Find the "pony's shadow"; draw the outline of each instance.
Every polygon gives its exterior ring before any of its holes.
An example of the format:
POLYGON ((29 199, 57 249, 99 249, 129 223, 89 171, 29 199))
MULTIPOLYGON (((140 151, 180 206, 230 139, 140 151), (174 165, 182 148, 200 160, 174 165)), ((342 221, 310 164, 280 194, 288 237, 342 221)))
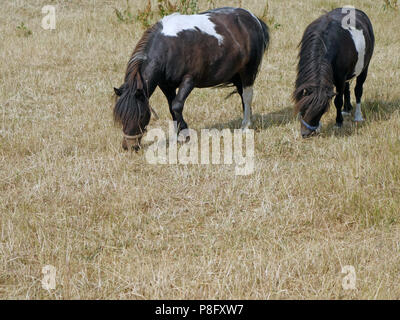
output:
MULTIPOLYGON (((293 111, 293 107, 286 107, 284 109, 266 114, 262 114, 258 113, 252 115, 252 124, 251 128, 257 131, 261 131, 273 126, 279 126, 287 124, 292 122, 296 120, 293 111)), ((243 118, 239 118, 227 122, 207 124, 203 129, 216 129, 220 130, 227 129, 240 129, 242 122, 243 118)))
POLYGON ((391 117, 391 115, 400 109, 400 99, 390 101, 374 100, 367 100, 362 103, 362 110, 364 117, 364 121, 360 123, 356 123, 353 121, 354 115, 354 108, 353 111, 353 115, 349 117, 345 118, 344 124, 343 128, 339 129, 335 129, 335 121, 328 124, 326 129, 325 129, 327 137, 334 135, 335 136, 350 136, 354 134, 363 130, 363 128, 368 127, 370 124, 388 121, 391 117))
MULTIPOLYGON (((388 101, 378 100, 367 100, 362 103, 362 110, 365 121, 361 123, 356 123, 352 121, 354 114, 354 108, 352 117, 345 118, 344 126, 340 129, 335 129, 335 121, 328 123, 323 131, 326 133, 321 136, 329 137, 333 135, 336 136, 349 136, 353 135, 372 123, 388 121, 391 117, 391 115, 400 109, 400 99, 396 99, 388 101)), ((297 119, 293 112, 293 107, 286 107, 284 109, 266 114, 257 113, 252 116, 252 128, 256 131, 262 131, 274 126, 279 126, 295 122, 297 119)), ((242 121, 241 117, 234 120, 220 123, 212 123, 208 124, 203 128, 208 129, 215 129, 222 130, 227 128, 232 130, 241 128, 242 121)), ((336 111, 333 105, 332 108, 336 111)))
MULTIPOLYGON (((253 114, 252 119, 252 124, 251 128, 256 131, 261 131, 273 126, 278 126, 287 124, 292 122, 296 120, 296 118, 293 114, 293 107, 286 107, 284 109, 266 114, 253 114)), ((215 129, 219 130, 228 129, 232 130, 241 128, 243 118, 237 118, 237 119, 226 122, 207 124, 201 129, 209 129, 207 130, 215 129)), ((159 142, 159 146, 164 147, 169 147, 169 143, 168 139, 159 142)), ((142 150, 146 150, 146 149, 153 144, 149 142, 142 143, 142 150)), ((181 141, 177 141, 179 145, 185 144, 181 141)))
MULTIPOLYGON (((367 100, 362 103, 362 110, 365 120, 363 123, 356 123, 352 121, 353 115, 349 118, 345 119, 344 126, 340 129, 335 129, 335 120, 328 123, 322 131, 321 138, 331 137, 332 135, 340 137, 351 136, 361 131, 372 123, 388 121, 391 117, 392 114, 400 110, 400 99, 390 101, 374 100, 367 100)), ((287 107, 278 111, 265 114, 256 113, 252 117, 252 128, 256 131, 262 131, 275 126, 280 126, 298 121, 293 112, 293 107, 287 107)), ((208 130, 215 129, 219 130, 228 129, 241 129, 242 117, 225 122, 206 124, 203 128, 208 130)), ((168 147, 169 143, 168 141, 162 141, 161 143, 168 147)), ((145 149, 151 144, 146 142, 142 147, 145 149)))

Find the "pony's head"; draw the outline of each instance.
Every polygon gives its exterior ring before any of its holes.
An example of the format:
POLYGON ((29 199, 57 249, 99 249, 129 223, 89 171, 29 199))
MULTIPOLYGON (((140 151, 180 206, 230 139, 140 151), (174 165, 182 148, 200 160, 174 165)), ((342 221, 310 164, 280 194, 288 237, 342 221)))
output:
POLYGON ((151 115, 151 108, 149 102, 149 90, 148 83, 143 80, 141 69, 147 59, 146 50, 147 45, 150 40, 152 35, 158 28, 158 24, 156 24, 147 30, 137 44, 129 61, 127 67, 124 84, 119 88, 113 88, 116 95, 116 102, 114 110, 114 117, 115 121, 121 124, 124 136, 122 145, 125 150, 133 148, 137 151, 140 147, 141 139, 146 132, 146 128, 150 121, 151 115))
POLYGON ((299 116, 301 124, 301 134, 303 138, 309 137, 320 129, 320 120, 322 116, 328 109, 332 98, 335 96, 333 78, 333 71, 330 62, 326 59, 327 49, 321 35, 322 31, 316 28, 321 28, 318 23, 314 22, 306 30, 300 43, 301 48, 299 54, 298 75, 297 73, 296 85, 292 97, 295 103, 295 111, 299 116))
POLYGON ((295 109, 297 114, 299 114, 299 118, 301 125, 301 134, 304 139, 316 133, 321 128, 320 121, 322 116, 329 108, 332 98, 336 95, 332 87, 313 87, 303 88, 299 87, 294 94, 294 99, 296 103, 295 109))
POLYGON ((126 150, 133 148, 137 151, 140 147, 141 139, 146 132, 146 128, 150 121, 151 114, 147 90, 139 72, 134 75, 134 79, 129 79, 129 82, 125 82, 120 88, 114 88, 116 96, 116 102, 114 110, 114 118, 116 122, 121 124, 124 136, 122 146, 126 150))

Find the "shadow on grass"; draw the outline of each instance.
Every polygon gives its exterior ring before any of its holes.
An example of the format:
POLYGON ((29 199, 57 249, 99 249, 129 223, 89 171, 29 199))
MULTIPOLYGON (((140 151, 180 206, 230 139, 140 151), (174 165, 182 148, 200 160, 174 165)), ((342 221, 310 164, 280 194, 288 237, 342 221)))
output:
POLYGON ((335 123, 334 121, 328 124, 325 129, 325 133, 324 137, 329 137, 333 135, 339 137, 350 136, 358 132, 362 131, 363 128, 368 126, 372 123, 388 121, 391 117, 391 115, 400 109, 400 99, 390 101, 374 100, 362 102, 362 106, 361 106, 365 121, 361 123, 357 123, 353 121, 354 115, 354 108, 352 116, 345 118, 343 128, 339 129, 335 128, 335 123))
MULTIPOLYGON (((400 109, 400 99, 396 99, 391 101, 373 100, 362 102, 362 110, 365 120, 363 123, 356 123, 352 121, 354 114, 354 108, 353 111, 353 116, 345 118, 345 119, 343 128, 339 129, 335 128, 335 121, 328 123, 322 130, 323 134, 321 136, 329 137, 333 135, 339 137, 350 136, 360 131, 364 127, 372 123, 387 121, 391 118, 391 115, 400 109)), ((293 113, 293 107, 290 106, 278 111, 265 114, 254 114, 252 118, 252 128, 257 131, 262 131, 274 126, 279 126, 298 121, 297 118, 293 113)), ((242 117, 233 120, 221 123, 214 123, 208 124, 203 128, 208 129, 212 129, 214 128, 219 130, 226 129, 241 129, 242 117)), ((336 109, 332 106, 335 110, 336 113, 336 109)))
MULTIPOLYGON (((400 110, 400 98, 392 101, 384 101, 378 100, 366 101, 362 103, 362 110, 365 120, 363 123, 356 123, 352 121, 354 114, 354 108, 352 117, 345 118, 344 125, 341 129, 335 129, 335 121, 332 121, 324 125, 320 137, 325 138, 333 136, 341 137, 350 136, 360 131, 364 127, 372 123, 381 122, 389 120, 392 114, 398 110, 400 110)), ((285 125, 291 123, 297 123, 297 118, 293 113, 293 107, 291 106, 278 111, 265 114, 256 113, 252 117, 252 127, 256 132, 266 130, 271 127, 275 127, 285 125)), ((228 129, 240 129, 243 119, 241 117, 236 119, 225 122, 207 124, 201 129, 215 129, 219 130, 228 129)), ((144 143, 143 147, 146 148, 148 145, 144 143)), ((300 130, 300 125, 297 126, 300 130)), ((336 109, 332 106, 335 110, 336 114, 336 109)), ((323 123, 324 118, 322 118, 323 123)))
POLYGON ((362 105, 362 110, 366 117, 369 122, 376 122, 385 121, 389 120, 392 114, 398 110, 400 110, 400 98, 392 101, 383 101, 379 100, 367 101, 362 105))
MULTIPOLYGON (((287 124, 292 122, 296 120, 296 118, 293 114, 293 107, 286 107, 286 108, 276 112, 272 112, 267 114, 253 114, 252 119, 252 124, 251 128, 257 131, 261 131, 273 126, 279 126, 287 124)), ((216 129, 220 130, 227 129, 240 129, 242 122, 243 118, 237 118, 237 119, 222 123, 207 124, 203 129, 216 129)))

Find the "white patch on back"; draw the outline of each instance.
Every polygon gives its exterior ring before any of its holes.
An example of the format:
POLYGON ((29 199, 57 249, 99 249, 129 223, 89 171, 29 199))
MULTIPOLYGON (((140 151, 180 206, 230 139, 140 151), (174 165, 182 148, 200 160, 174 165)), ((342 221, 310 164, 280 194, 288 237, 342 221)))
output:
POLYGON ((187 30, 192 30, 196 31, 199 30, 202 32, 214 37, 218 40, 218 44, 221 45, 224 39, 223 36, 217 33, 215 28, 215 24, 209 19, 211 17, 207 14, 189 15, 180 15, 179 12, 171 15, 164 17, 161 21, 163 27, 162 34, 172 37, 177 37, 180 32, 187 30))
POLYGON ((353 74, 358 77, 362 72, 364 68, 365 53, 366 49, 366 44, 364 35, 362 30, 358 30, 354 28, 350 27, 349 26, 349 31, 353 39, 354 44, 358 53, 358 60, 353 74))

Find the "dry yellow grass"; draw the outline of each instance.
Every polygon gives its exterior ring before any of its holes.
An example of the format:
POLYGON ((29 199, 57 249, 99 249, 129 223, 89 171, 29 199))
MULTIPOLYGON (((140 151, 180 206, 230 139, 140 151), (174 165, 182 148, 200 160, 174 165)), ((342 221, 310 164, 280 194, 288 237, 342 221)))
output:
MULTIPOLYGON (((365 299, 400 299, 400 139, 400 71, 400 12, 383 9, 383 1, 269 1, 269 14, 279 26, 271 26, 271 45, 256 83, 254 104, 256 151, 255 173, 247 177, 234 176, 234 166, 153 166, 146 163, 143 152, 129 155, 121 150, 121 131, 112 122, 112 87, 120 84, 132 49, 143 31, 139 25, 119 23, 112 8, 125 8, 125 1, 56 1, 40 0, 20 1, 2 0, 0 7, 0 298, 5 299, 280 299, 365 299), (307 140, 300 139, 299 122, 294 119, 290 97, 296 72, 297 45, 306 26, 323 11, 351 3, 366 12, 372 20, 376 35, 376 48, 365 89, 363 108, 366 121, 360 128, 347 121, 342 131, 334 130, 334 108, 323 118, 324 128, 321 136, 307 140), (56 4, 57 30, 47 31, 41 28, 41 7, 56 4), (57 288, 49 292, 41 287, 42 267, 50 264, 57 268, 57 288), (355 290, 343 290, 341 269, 347 264, 355 267, 357 278, 355 290), (23 21, 33 35, 25 37, 16 28, 23 21)), ((184 113, 190 128, 238 128, 242 115, 238 96, 225 101, 226 90, 195 90, 188 100, 184 113)), ((166 128, 170 116, 165 98, 158 90, 150 101, 162 119, 150 126, 166 128)), ((243 6, 260 15, 263 10, 263 2, 243 0, 243 6)), ((143 7, 146 1, 131 1, 133 9, 143 7)), ((238 1, 220 1, 216 5, 237 5, 238 1)))

